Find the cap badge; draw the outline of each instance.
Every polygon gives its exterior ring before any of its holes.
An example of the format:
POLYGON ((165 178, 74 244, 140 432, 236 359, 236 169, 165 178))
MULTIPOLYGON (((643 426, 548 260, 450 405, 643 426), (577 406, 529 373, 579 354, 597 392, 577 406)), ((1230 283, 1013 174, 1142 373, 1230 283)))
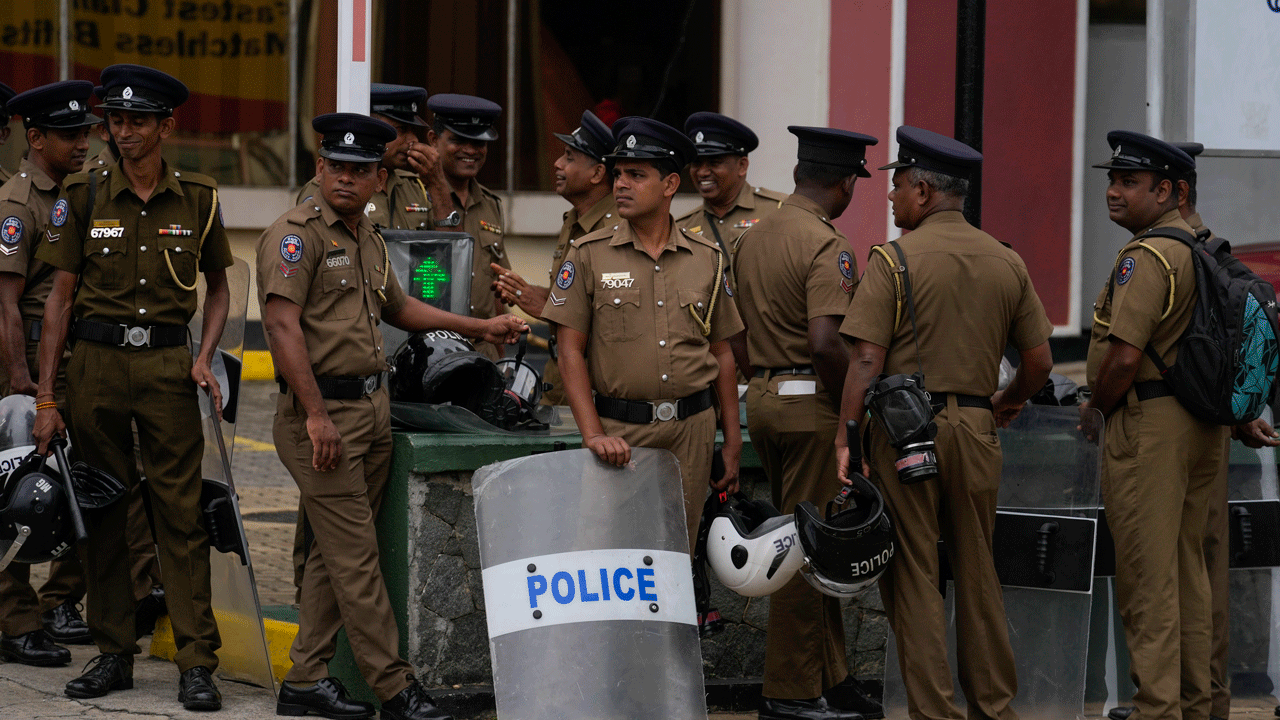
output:
POLYGON ((1121 156, 1122 150, 1122 145, 1117 145, 1113 151, 1113 158, 1121 156))
POLYGON ((355 137, 352 132, 348 132, 344 135, 343 140, 344 144, 351 145, 355 145, 355 137))
POLYGON ((629 135, 625 143, 627 148, 635 148, 637 141, 635 135, 629 135))
POLYGON ((127 100, 132 98, 134 94, 131 87, 126 86, 122 92, 122 97, 127 100))
POLYGON ((695 142, 700 143, 704 142, 704 133, 700 131, 695 135, 695 142))
POLYGON ((417 103, 413 102, 410 107, 413 112, 417 112, 418 108, 417 103))
POLYGON ((72 99, 69 103, 69 109, 73 111, 78 111, 80 107, 78 101, 72 99))

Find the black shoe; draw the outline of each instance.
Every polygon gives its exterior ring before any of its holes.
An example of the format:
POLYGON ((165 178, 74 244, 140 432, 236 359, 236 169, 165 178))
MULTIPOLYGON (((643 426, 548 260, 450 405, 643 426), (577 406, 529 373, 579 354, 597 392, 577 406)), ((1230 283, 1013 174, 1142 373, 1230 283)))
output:
POLYGON ((153 633, 158 618, 167 614, 167 606, 165 600, 165 594, 163 586, 157 585, 152 588, 151 592, 138 603, 135 614, 136 628, 136 637, 140 638, 153 633))
POLYGON ((40 667, 64 666, 71 662, 71 655, 69 650, 54 643, 45 630, 39 629, 21 635, 15 636, 0 634, 0 657, 10 662, 40 667))
POLYGON ((46 631, 54 641, 69 644, 92 644, 92 639, 90 631, 86 623, 77 609, 74 602, 69 601, 41 614, 41 621, 46 631))
POLYGON ((69 697, 76 698, 92 698, 101 697, 115 690, 133 689, 132 665, 124 655, 110 654, 103 653, 93 658, 85 667, 94 666, 81 676, 68 682, 63 692, 69 697))
POLYGON ((183 672, 180 677, 178 698, 185 710, 194 711, 213 711, 220 710, 222 705, 220 692, 216 688, 209 669, 201 666, 196 666, 183 672))
POLYGON ((857 712, 837 709, 831 706, 823 696, 812 700, 790 700, 761 697, 758 716, 760 720, 863 720, 863 716, 857 712))
POLYGON ((298 688, 288 682, 281 682, 275 714, 285 716, 302 716, 309 713, 337 720, 361 720, 374 717, 375 711, 374 704, 349 699, 345 688, 339 679, 330 677, 319 680, 316 684, 310 687, 298 688))
POLYGON ((382 704, 381 715, 381 720, 453 720, 451 716, 438 708, 430 696, 415 678, 411 678, 408 686, 395 696, 382 704))
POLYGON ((877 720, 884 717, 882 704, 877 700, 866 693, 860 683, 853 677, 849 675, 845 680, 824 692, 823 695, 831 707, 842 710, 850 710, 859 713, 867 720, 877 720))
POLYGON ((1111 709, 1108 713, 1108 717, 1112 720, 1127 720, 1136 712, 1136 707, 1132 706, 1118 706, 1111 709))

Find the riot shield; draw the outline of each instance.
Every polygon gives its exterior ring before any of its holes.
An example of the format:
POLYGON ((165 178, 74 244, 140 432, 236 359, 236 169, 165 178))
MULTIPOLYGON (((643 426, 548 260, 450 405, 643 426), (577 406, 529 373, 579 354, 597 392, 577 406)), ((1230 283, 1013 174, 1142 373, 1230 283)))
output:
MULTIPOLYGON (((392 271, 407 295, 446 311, 466 315, 470 314, 471 275, 474 240, 468 233, 412 230, 380 230, 387 244, 387 252, 392 271)), ((408 337, 408 333, 386 324, 381 325, 387 357, 392 356, 408 337)))
MULTIPOLYGON (((1100 493, 1100 441, 1091 442, 1077 429, 1081 417, 1076 407, 1028 406, 1008 429, 999 431, 1004 458, 994 541, 997 574, 1000 578, 1018 682, 1014 708, 1025 720, 1080 717, 1083 713, 1096 524, 1100 493)), ((890 632, 885 680, 884 705, 887 718, 907 718, 907 698, 899 666, 895 640, 890 632)), ((954 582, 944 578, 949 652, 957 703, 963 708, 966 703, 957 672, 954 582)), ((945 577, 946 554, 940 543, 945 577)))
POLYGON ((496 702, 502 720, 560 720, 564 718, 664 718, 690 720, 707 716, 679 465, 671 453, 662 449, 632 448, 632 464, 620 469, 601 463, 590 450, 580 449, 541 454, 486 466, 472 476, 496 702))
MULTIPOLYGON (((208 395, 199 393, 205 448, 202 464, 205 489, 203 495, 221 499, 220 507, 233 528, 222 527, 223 533, 237 535, 243 543, 244 533, 235 493, 230 491, 230 456, 235 436, 236 401, 238 397, 250 274, 246 261, 238 260, 226 271, 230 294, 228 317, 212 365, 223 395, 223 420, 220 424, 212 413, 208 395), (219 445, 226 449, 225 461, 219 445)), ((212 604, 222 641, 219 657, 218 675, 255 684, 276 691, 248 544, 244 543, 243 554, 210 548, 212 604)), ((198 312, 189 325, 195 345, 193 352, 198 353, 202 315, 198 312)), ((204 284, 202 275, 199 307, 203 307, 204 284)))

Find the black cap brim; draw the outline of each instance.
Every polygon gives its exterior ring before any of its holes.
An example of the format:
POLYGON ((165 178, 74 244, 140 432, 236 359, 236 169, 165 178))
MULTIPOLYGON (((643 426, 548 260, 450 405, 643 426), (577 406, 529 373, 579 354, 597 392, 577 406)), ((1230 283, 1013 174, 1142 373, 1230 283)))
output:
POLYGON ((322 157, 337 161, 359 163, 376 163, 381 162, 383 153, 370 151, 362 151, 351 148, 326 148, 322 146, 318 153, 322 157))
POLYGON ((1157 175, 1173 178, 1179 175, 1176 171, 1159 167, 1138 164, 1123 160, 1113 158, 1101 163, 1092 165, 1091 167, 1097 169, 1117 170, 1126 171, 1142 171, 1151 172, 1157 175))
POLYGON ((459 137, 466 139, 487 142, 493 141, 498 139, 498 133, 490 126, 481 131, 476 130, 465 126, 457 126, 446 121, 442 123, 444 127, 452 132, 459 137))
POLYGON ((416 114, 400 112, 386 109, 377 109, 375 108, 370 111, 370 115, 381 115, 405 124, 421 127, 425 127, 426 123, 419 118, 416 114))
POLYGON ((586 146, 577 139, 573 135, 560 133, 552 133, 555 137, 571 148, 594 159, 599 162, 604 162, 603 156, 599 153, 586 146))
POLYGON ((79 119, 69 119, 65 121, 51 122, 35 122, 34 126, 43 128, 67 130, 98 125, 102 123, 103 119, 91 113, 86 113, 79 119))

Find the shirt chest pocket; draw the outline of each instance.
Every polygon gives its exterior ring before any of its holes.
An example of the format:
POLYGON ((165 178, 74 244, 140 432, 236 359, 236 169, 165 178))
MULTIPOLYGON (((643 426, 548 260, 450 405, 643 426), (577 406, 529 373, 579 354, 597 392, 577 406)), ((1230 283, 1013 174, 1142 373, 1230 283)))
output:
POLYGON ((94 232, 84 243, 84 281, 92 287, 115 290, 126 288, 133 280, 134 271, 129 260, 129 244, 122 228, 94 228, 94 232))
POLYGON ((679 318, 675 319, 672 324, 673 328, 679 328, 691 338, 699 340, 705 337, 700 323, 708 320, 708 311, 710 300, 710 293, 689 289, 678 289, 677 294, 679 309, 679 318))
POLYGON ((157 252, 154 258, 158 265, 157 273, 162 286, 189 288, 195 285, 198 279, 198 263, 195 251, 198 238, 191 236, 180 236, 165 235, 157 237, 154 244, 157 252))
POLYGON ((595 297, 595 311, 593 321, 593 329, 603 340, 611 342, 623 342, 638 339, 642 333, 644 319, 642 315, 640 290, 636 287, 619 289, 598 291, 595 297))
POLYGON ((358 316, 362 308, 362 296, 358 274, 353 266, 321 269, 321 286, 325 310, 324 314, 325 320, 349 320, 358 316))

